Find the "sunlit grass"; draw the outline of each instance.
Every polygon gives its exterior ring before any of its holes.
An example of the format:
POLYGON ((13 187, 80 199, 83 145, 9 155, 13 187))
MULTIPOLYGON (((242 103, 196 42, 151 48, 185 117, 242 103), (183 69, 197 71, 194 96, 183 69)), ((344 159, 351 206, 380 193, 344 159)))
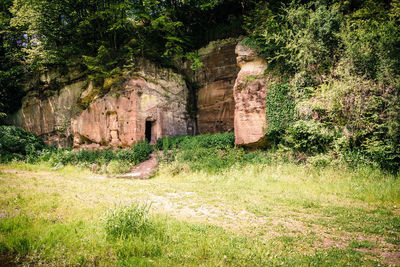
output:
POLYGON ((182 165, 166 164, 161 166, 158 174, 152 180, 125 180, 96 175, 87 170, 69 166, 54 171, 46 164, 33 165, 18 163, 0 165, 0 255, 11 255, 19 261, 36 265, 40 263, 60 265, 148 265, 163 266, 187 265, 191 266, 204 265, 211 266, 230 265, 234 266, 281 265, 375 265, 393 262, 393 257, 386 259, 384 255, 398 256, 400 224, 400 186, 399 179, 371 169, 348 170, 331 167, 318 169, 303 165, 285 164, 250 164, 234 166, 219 173, 194 172, 182 165), (107 209, 118 209, 135 203, 148 203, 152 205, 150 210, 152 229, 147 235, 138 234, 121 239, 107 237, 105 224, 107 209))

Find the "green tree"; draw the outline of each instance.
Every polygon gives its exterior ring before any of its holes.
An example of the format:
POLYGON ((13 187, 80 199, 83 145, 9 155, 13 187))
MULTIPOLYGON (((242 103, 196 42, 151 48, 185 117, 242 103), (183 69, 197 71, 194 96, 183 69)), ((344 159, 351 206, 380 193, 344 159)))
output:
POLYGON ((22 62, 22 53, 20 49, 22 33, 18 31, 10 25, 10 21, 13 15, 8 11, 12 4, 12 0, 5 0, 0 5, 0 124, 4 122, 5 114, 14 112, 20 105, 21 98, 24 94, 22 87, 22 84, 24 76, 24 66, 22 62))

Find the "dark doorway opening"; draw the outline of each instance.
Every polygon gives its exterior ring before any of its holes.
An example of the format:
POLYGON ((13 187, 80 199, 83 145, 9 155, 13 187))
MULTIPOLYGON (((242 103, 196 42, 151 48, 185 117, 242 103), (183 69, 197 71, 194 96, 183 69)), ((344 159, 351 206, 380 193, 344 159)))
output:
POLYGON ((151 140, 152 136, 152 122, 150 121, 146 121, 145 130, 145 137, 147 142, 150 143, 152 139, 151 140))

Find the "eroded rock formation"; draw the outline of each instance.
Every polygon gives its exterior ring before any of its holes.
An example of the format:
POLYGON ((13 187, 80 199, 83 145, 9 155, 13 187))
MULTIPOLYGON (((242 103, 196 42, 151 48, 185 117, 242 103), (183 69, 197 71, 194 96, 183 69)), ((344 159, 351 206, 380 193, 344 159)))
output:
POLYGON ((265 60, 256 55, 255 51, 249 48, 239 44, 236 47, 235 51, 237 55, 237 63, 240 68, 235 84, 234 89, 235 108, 234 119, 235 141, 236 145, 261 146, 265 144, 266 106, 266 95, 268 87, 268 76, 264 76, 265 69, 267 68, 267 64, 265 60))
MULTIPOLYGON (((138 60, 135 65, 135 69, 130 71, 125 70, 125 75, 116 83, 106 80, 102 88, 97 88, 78 71, 72 69, 65 74, 47 72, 39 78, 39 84, 30 91, 24 101, 21 110, 12 117, 12 122, 42 137, 47 144, 62 147, 74 146, 76 148, 127 147, 146 138, 153 144, 160 137, 193 134, 196 123, 188 116, 188 107, 189 91, 183 76, 169 69, 161 68, 145 60, 138 60), (101 93, 108 83, 107 93, 101 93)), ((237 40, 225 40, 214 43, 198 51, 204 66, 192 72, 186 62, 183 69, 199 87, 197 91, 197 114, 198 134, 234 131, 237 145, 259 146, 265 144, 265 99, 269 80, 264 74, 267 63, 252 50, 237 44, 237 40)))
MULTIPOLYGON (((73 146, 77 148, 86 147, 90 148, 109 147, 126 147, 146 138, 153 143, 160 137, 184 135, 188 134, 188 125, 190 121, 188 117, 186 108, 188 93, 186 84, 182 76, 168 69, 160 68, 144 60, 139 60, 136 65, 135 71, 124 77, 125 81, 117 86, 111 88, 110 92, 101 97, 96 94, 96 89, 91 82, 84 79, 75 80, 68 84, 63 84, 55 91, 48 91, 44 94, 38 96, 35 90, 29 93, 23 102, 23 107, 12 118, 13 124, 20 126, 42 137, 47 144, 62 147, 73 146), (85 110, 80 109, 82 98, 93 97, 85 110)), ((42 77, 43 83, 50 84, 61 75, 53 74, 42 77)))
POLYGON ((74 147, 81 147, 86 144, 92 147, 103 145, 119 146, 124 147, 129 146, 146 138, 153 144, 159 138, 166 136, 176 136, 188 134, 187 129, 187 125, 188 121, 186 109, 186 103, 188 94, 186 84, 181 76, 172 72, 162 72, 162 70, 154 72, 143 70, 133 74, 128 81, 124 83, 123 90, 116 93, 112 92, 92 102, 87 109, 77 116, 72 119, 72 128, 74 135, 74 147))
POLYGON ((71 119, 80 109, 75 105, 81 94, 83 88, 87 83, 83 78, 81 74, 72 71, 68 73, 73 76, 68 79, 56 72, 49 72, 44 74, 39 78, 35 78, 40 87, 37 84, 34 89, 30 91, 23 101, 21 109, 11 117, 11 123, 21 127, 40 136, 46 144, 53 145, 60 147, 65 147, 72 146, 73 138, 73 134, 70 123, 71 119), (48 88, 53 84, 57 84, 60 88, 48 88))
POLYGON ((193 77, 194 82, 199 86, 197 93, 197 106, 198 112, 197 116, 198 130, 199 134, 212 133, 220 133, 229 131, 233 131, 234 123, 234 111, 235 107, 233 95, 233 88, 239 69, 236 62, 235 48, 237 44, 237 39, 228 39, 210 43, 207 47, 198 50, 199 58, 204 65, 195 71, 190 73, 193 77))

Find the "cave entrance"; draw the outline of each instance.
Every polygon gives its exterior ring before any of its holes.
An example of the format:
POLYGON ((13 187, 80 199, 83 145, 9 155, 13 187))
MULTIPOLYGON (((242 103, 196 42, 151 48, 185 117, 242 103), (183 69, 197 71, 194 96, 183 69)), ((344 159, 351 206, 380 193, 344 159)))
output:
POLYGON ((152 133, 154 122, 152 121, 146 121, 145 130, 145 138, 148 143, 151 143, 152 139, 152 133))

